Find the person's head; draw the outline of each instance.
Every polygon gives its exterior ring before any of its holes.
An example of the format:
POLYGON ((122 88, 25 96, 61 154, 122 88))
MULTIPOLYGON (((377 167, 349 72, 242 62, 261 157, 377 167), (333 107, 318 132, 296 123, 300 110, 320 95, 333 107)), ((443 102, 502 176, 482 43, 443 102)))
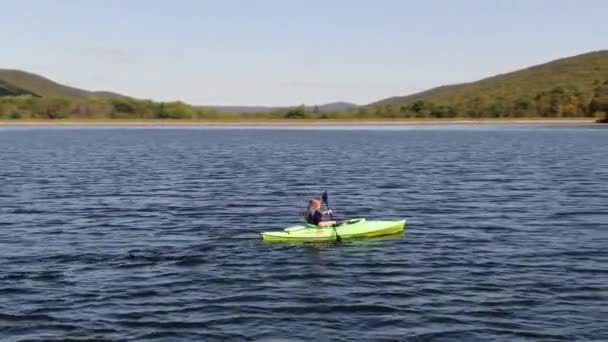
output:
POLYGON ((321 201, 313 198, 314 199, 310 199, 308 206, 308 211, 313 210, 319 209, 321 206, 321 201))

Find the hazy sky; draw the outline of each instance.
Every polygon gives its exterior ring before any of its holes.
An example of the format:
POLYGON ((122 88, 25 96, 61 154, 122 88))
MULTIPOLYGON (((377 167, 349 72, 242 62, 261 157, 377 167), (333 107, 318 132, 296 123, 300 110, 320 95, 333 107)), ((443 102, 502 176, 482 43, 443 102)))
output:
POLYGON ((433 0, 170 0, 0 0, 0 31, 3 35, 0 57, 0 68, 17 68, 41 74, 62 83, 91 90, 110 90, 137 97, 161 100, 183 100, 194 104, 269 105, 315 104, 341 100, 363 104, 389 96, 404 95, 442 84, 469 81, 570 55, 608 48, 608 0, 504 0, 433 0))

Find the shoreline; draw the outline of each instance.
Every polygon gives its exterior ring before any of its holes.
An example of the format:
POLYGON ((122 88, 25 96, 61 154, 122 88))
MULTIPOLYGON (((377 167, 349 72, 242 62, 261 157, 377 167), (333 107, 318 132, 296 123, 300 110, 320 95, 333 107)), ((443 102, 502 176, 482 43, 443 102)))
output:
POLYGON ((521 119, 445 119, 419 119, 405 120, 401 119, 389 120, 369 120, 365 119, 357 120, 338 120, 326 119, 322 120, 302 119, 253 120, 122 120, 118 119, 110 120, 0 120, 0 126, 333 126, 362 126, 385 125, 434 125, 509 124, 595 124, 595 118, 569 118, 563 119, 523 118, 521 119))

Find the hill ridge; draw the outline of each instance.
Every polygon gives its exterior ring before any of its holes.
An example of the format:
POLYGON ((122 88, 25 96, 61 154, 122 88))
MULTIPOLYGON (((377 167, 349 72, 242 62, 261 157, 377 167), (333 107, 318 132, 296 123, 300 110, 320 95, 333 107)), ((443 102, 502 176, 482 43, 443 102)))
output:
MULTIPOLYGON (((450 84, 445 84, 415 93, 402 96, 394 96, 386 98, 371 103, 366 106, 378 106, 390 104, 402 104, 418 100, 438 101, 445 104, 449 104, 454 101, 449 97, 454 97, 472 94, 459 94, 451 96, 445 92, 462 91, 466 93, 466 88, 484 85, 496 86, 491 82, 497 82, 508 81, 512 78, 524 75, 528 73, 532 75, 549 68, 567 68, 569 63, 575 61, 597 59, 602 61, 597 62, 603 66, 603 70, 598 73, 598 80, 603 80, 608 79, 608 50, 603 49, 571 56, 564 57, 543 63, 512 71, 501 73, 483 78, 475 81, 450 84)), ((533 90, 537 92, 544 90, 551 86, 559 85, 560 82, 552 82, 551 79, 547 79, 544 85, 535 86, 533 90)), ((593 80, 589 80, 587 90, 593 87, 593 80)), ((565 81, 563 85, 567 85, 568 81, 565 81)))

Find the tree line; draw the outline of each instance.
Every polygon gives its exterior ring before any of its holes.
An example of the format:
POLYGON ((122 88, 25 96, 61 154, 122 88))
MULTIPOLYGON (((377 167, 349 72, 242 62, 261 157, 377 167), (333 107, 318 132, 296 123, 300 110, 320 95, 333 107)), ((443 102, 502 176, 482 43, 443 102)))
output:
POLYGON ((491 118, 552 118, 605 117, 608 112, 608 82, 597 82, 593 94, 586 94, 573 87, 558 86, 543 92, 515 98, 494 97, 482 94, 460 98, 449 103, 436 103, 422 99, 400 104, 389 104, 374 106, 363 106, 342 111, 323 112, 317 106, 311 109, 304 106, 281 108, 264 113, 226 113, 204 107, 192 106, 182 102, 159 102, 122 97, 73 99, 24 95, 20 96, 0 96, 0 119, 31 119, 35 120, 68 119, 94 120, 99 119, 131 119, 135 120, 158 119, 211 120, 288 119, 441 119, 468 118, 476 119, 491 118))
POLYGON ((493 118, 569 118, 602 116, 608 113, 608 81, 602 83, 598 83, 593 94, 586 94, 580 91, 575 87, 567 87, 557 86, 549 90, 532 95, 510 99, 502 97, 493 97, 482 94, 460 99, 449 104, 438 104, 424 100, 416 100, 412 102, 398 105, 389 104, 367 108, 359 108, 359 115, 364 116, 371 114, 377 117, 394 118, 471 118, 476 119, 493 118))

